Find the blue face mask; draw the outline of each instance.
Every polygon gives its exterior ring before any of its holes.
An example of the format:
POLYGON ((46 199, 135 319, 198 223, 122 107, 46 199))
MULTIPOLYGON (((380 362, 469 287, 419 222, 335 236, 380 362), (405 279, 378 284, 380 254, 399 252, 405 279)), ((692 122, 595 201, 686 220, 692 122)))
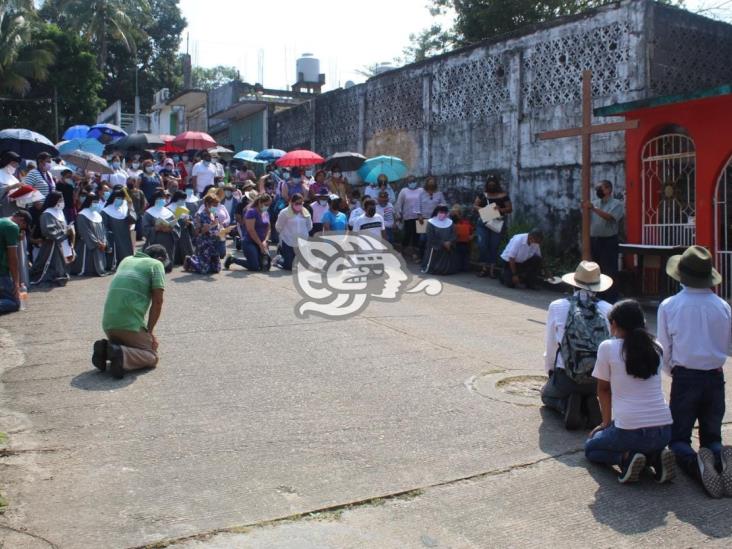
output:
POLYGON ((115 170, 120 168, 121 165, 120 162, 114 161, 111 165, 115 170))
POLYGON ((165 200, 163 199, 156 199, 155 202, 155 207, 160 208, 164 207, 165 205, 165 200))
POLYGON ((103 194, 104 201, 106 202, 109 198, 111 196, 111 192, 109 191, 105 191, 103 194))
POLYGON ((193 189, 186 189, 186 191, 185 191, 188 198, 192 197, 193 193, 193 189))
POLYGON ((91 209, 98 212, 102 210, 102 204, 99 202, 93 202, 91 206, 91 209))
POLYGON ((116 198, 114 201, 114 207, 118 209, 121 208, 124 202, 124 199, 122 198, 116 198))
POLYGON ((211 206, 213 207, 209 207, 209 211, 211 214, 216 215, 218 208, 215 206, 211 206))
POLYGON ((408 188, 413 190, 417 188, 417 183, 415 182, 411 182, 409 183, 408 184, 408 188))

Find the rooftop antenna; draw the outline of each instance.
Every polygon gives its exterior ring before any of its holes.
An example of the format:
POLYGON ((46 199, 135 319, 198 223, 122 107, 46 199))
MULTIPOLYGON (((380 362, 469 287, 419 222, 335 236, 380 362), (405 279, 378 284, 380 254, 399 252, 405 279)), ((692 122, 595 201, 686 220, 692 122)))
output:
POLYGON ((264 71, 264 50, 260 48, 258 54, 258 82, 264 86, 264 77, 263 79, 264 71))

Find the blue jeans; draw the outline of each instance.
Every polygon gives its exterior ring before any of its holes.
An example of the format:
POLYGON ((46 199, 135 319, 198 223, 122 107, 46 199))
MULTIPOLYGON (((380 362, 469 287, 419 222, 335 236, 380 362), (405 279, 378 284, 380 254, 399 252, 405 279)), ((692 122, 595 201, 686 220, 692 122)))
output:
POLYGON ((393 244, 394 238, 393 228, 389 227, 387 227, 386 229, 385 227, 386 239, 388 242, 393 244))
POLYGON ((252 241, 248 239, 241 240, 241 248, 246 258, 234 258, 232 262, 251 271, 260 271, 261 269, 260 257, 261 249, 252 241))
POLYGON ((725 410, 725 383, 723 371, 705 371, 689 369, 676 366, 672 372, 673 378, 671 390, 670 407, 673 419, 673 426, 670 447, 673 451, 680 467, 693 476, 698 473, 697 455, 691 446, 691 436, 694 425, 698 419, 700 446, 712 449, 719 463, 722 446, 721 425, 725 410))
POLYGON ((479 250, 479 263, 486 265, 495 265, 498 260, 498 251, 502 237, 502 233, 497 233, 489 229, 480 221, 476 225, 476 237, 479 250))
POLYGON ((295 256, 295 252, 293 248, 284 242, 280 242, 280 253, 282 257, 282 262, 281 267, 285 270, 292 270, 292 267, 295 256))
POLYGON ((12 278, 8 275, 0 275, 0 314, 4 314, 18 311, 20 307, 20 302, 16 297, 14 293, 14 283, 12 278))
POLYGON ((593 462, 602 463, 609 465, 621 465, 626 452, 630 454, 641 453, 647 456, 651 462, 655 461, 660 453, 668 444, 671 438, 671 425, 651 427, 629 430, 617 428, 613 422, 609 427, 597 433, 585 442, 585 454, 587 459, 593 462))
POLYGON ((216 243, 216 249, 220 258, 222 259, 226 257, 226 241, 223 241, 217 238, 216 243))

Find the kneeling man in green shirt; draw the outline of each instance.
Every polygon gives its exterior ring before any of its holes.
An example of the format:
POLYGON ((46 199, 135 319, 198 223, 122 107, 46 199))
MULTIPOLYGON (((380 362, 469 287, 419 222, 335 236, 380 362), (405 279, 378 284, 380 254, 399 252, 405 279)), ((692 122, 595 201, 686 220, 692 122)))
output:
POLYGON ((94 343, 92 361, 95 367, 103 371, 107 369, 107 362, 109 362, 109 371, 115 378, 123 378, 124 372, 156 367, 158 360, 158 343, 153 331, 162 311, 165 282, 165 267, 169 261, 165 248, 160 245, 150 245, 144 253, 138 252, 124 259, 119 265, 109 288, 103 315, 103 329, 108 339, 101 339, 94 343), (147 323, 144 318, 149 309, 147 323))

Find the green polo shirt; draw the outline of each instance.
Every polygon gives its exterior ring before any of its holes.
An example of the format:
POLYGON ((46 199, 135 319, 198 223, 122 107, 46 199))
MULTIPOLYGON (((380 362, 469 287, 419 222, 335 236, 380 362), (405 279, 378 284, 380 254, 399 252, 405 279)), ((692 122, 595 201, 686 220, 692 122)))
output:
POLYGON ((17 246, 19 241, 19 227, 9 218, 0 218, 0 276, 9 276, 8 252, 7 247, 17 246))
POLYGON ((125 258, 119 265, 116 273, 110 285, 103 313, 103 328, 105 332, 112 330, 142 331, 146 326, 145 316, 150 306, 152 289, 165 289, 165 273, 163 263, 141 252, 137 252, 132 256, 125 258))

